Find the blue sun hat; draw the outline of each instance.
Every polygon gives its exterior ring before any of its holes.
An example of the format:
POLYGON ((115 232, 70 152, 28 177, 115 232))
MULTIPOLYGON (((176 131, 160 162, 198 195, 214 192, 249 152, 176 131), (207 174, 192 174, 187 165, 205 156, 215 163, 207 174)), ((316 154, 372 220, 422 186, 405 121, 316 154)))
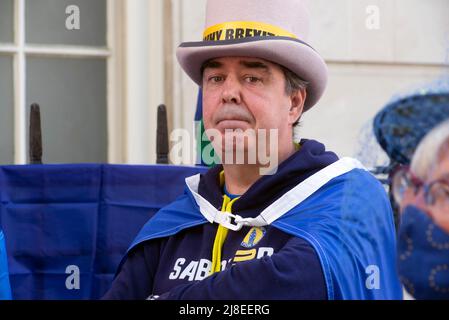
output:
POLYGON ((425 86, 405 95, 395 96, 376 116, 374 120, 374 133, 378 142, 382 148, 388 155, 393 163, 405 165, 410 164, 414 152, 416 148, 425 135, 433 128, 445 120, 449 118, 449 76, 445 76, 425 86))

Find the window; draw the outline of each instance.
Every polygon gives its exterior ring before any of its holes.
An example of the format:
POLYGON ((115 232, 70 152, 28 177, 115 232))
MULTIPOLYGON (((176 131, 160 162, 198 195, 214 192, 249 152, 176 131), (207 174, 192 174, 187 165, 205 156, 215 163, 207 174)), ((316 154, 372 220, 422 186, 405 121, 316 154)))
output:
POLYGON ((0 0, 0 164, 23 164, 28 162, 28 118, 30 105, 35 102, 41 105, 44 163, 120 162, 119 150, 110 140, 116 141, 117 133, 121 131, 119 121, 109 113, 116 114, 118 106, 115 98, 116 72, 114 39, 116 12, 114 8, 117 4, 112 0, 0 0), (69 30, 66 25, 67 19, 76 18, 76 11, 66 10, 71 5, 79 9, 80 29, 69 30))
POLYGON ((13 143, 14 139, 14 128, 13 124, 14 120, 13 95, 13 59, 10 57, 0 55, 0 132, 0 163, 13 163, 14 159, 13 153, 14 149, 13 143))

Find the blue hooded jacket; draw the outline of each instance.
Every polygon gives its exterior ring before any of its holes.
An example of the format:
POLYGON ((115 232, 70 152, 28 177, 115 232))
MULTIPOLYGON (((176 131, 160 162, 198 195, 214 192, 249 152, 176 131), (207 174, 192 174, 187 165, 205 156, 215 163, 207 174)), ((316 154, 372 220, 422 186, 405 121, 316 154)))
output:
POLYGON ((178 200, 159 211, 143 228, 131 246, 119 269, 111 290, 105 295, 105 299, 143 298, 134 292, 169 299, 396 299, 402 299, 402 290, 396 274, 395 253, 395 232, 390 204, 380 183, 354 159, 338 159, 335 154, 325 151, 324 146, 318 142, 304 140, 301 144, 301 149, 280 165, 276 174, 260 178, 233 206, 233 213, 250 224, 238 232, 232 232, 224 244, 223 255, 232 259, 222 262, 222 271, 209 277, 211 246, 206 246, 213 241, 217 226, 216 222, 223 197, 218 177, 221 167, 215 167, 203 176, 196 176, 186 179, 186 192, 178 200))

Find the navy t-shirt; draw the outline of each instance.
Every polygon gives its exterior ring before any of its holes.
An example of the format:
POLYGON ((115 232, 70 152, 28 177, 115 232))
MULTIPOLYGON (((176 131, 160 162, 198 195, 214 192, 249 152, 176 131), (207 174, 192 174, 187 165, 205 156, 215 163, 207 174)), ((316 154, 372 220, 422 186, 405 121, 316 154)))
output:
POLYGON ((153 295, 173 299, 326 299, 326 289, 320 263, 314 250, 306 241, 289 235, 273 227, 254 228, 246 227, 237 232, 229 231, 222 252, 222 272, 209 277, 213 244, 218 225, 206 224, 182 232, 170 238, 153 241, 148 244, 138 246, 130 255, 121 272, 118 276, 111 291, 106 294, 105 299, 145 299, 153 295))

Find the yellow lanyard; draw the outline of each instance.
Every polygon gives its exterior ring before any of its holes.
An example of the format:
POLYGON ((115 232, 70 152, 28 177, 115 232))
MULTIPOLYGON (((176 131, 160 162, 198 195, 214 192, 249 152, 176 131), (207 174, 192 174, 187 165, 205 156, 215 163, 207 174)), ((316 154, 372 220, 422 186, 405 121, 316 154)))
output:
MULTIPOLYGON (((210 275, 212 275, 221 271, 221 264, 222 248, 227 236, 229 230, 221 225, 219 225, 217 231, 216 236, 214 242, 212 253, 212 265, 210 275)), ((226 195, 224 195, 222 207, 221 212, 227 212, 232 213, 232 207, 235 202, 240 198, 238 197, 232 200, 226 195)), ((222 171, 219 175, 221 188, 224 186, 224 171, 222 171)), ((295 143, 295 147, 296 151, 300 151, 301 147, 299 143, 295 143)))
MULTIPOLYGON (((219 225, 217 231, 216 236, 214 242, 212 253, 212 265, 210 275, 221 271, 221 264, 222 248, 227 236, 229 230, 221 225, 219 225)), ((235 202, 240 198, 238 197, 232 200, 226 195, 223 195, 223 202, 221 212, 227 212, 232 213, 232 207, 235 202)), ((222 188, 224 185, 224 170, 220 174, 220 184, 222 188)))
MULTIPOLYGON (((221 225, 219 225, 217 231, 212 252, 212 266, 211 270, 210 275, 221 271, 222 249, 223 245, 225 241, 229 230, 221 225)), ((232 200, 226 195, 224 195, 224 198, 221 212, 227 212, 232 213, 232 206, 238 198, 232 200)))

